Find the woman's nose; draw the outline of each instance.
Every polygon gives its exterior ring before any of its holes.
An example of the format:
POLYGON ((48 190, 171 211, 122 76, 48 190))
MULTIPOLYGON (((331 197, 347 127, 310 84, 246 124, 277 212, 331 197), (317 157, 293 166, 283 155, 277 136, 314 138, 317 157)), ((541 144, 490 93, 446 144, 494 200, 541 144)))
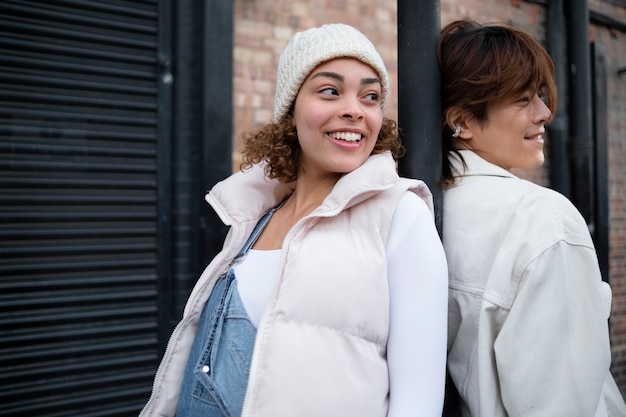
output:
POLYGON ((343 104, 342 117, 346 118, 355 119, 359 119, 363 117, 363 111, 360 102, 357 98, 346 97, 343 104))

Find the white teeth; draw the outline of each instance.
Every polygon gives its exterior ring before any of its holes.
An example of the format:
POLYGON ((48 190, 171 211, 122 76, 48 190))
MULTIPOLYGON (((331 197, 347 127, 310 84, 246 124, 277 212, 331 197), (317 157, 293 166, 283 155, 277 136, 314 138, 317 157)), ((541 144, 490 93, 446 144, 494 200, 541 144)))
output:
POLYGON ((361 134, 349 132, 334 132, 336 133, 331 133, 330 136, 335 139, 353 142, 357 141, 361 139, 361 134))

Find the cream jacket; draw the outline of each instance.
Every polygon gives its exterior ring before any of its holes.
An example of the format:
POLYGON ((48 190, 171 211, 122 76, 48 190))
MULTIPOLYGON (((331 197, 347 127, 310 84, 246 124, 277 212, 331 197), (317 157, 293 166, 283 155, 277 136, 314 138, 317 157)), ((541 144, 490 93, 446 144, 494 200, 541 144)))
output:
MULTIPOLYGON (((386 343, 389 326, 389 312, 385 254, 387 234, 397 202, 407 189, 414 191, 432 208, 431 193, 422 181, 398 178, 393 159, 389 154, 371 156, 360 168, 342 177, 320 207, 296 223, 285 238, 282 249, 281 276, 259 324, 242 417, 308 416, 367 417, 383 417, 387 415, 388 399, 388 374, 386 360, 386 343)), ((214 187, 207 198, 224 223, 231 226, 223 248, 202 274, 186 305, 183 318, 174 331, 156 375, 152 395, 140 416, 174 416, 181 382, 200 314, 217 278, 244 243, 260 216, 292 192, 291 186, 265 179, 261 165, 248 171, 235 174, 214 187)))
MULTIPOLYGON (((448 364, 450 374, 464 401, 463 417, 575 417, 626 416, 626 408, 609 371, 611 356, 607 321, 611 304, 610 288, 602 281, 593 243, 584 219, 565 197, 551 190, 518 178, 507 171, 489 163, 471 151, 462 151, 467 167, 455 185, 443 192, 443 242, 449 264, 449 319, 448 364)), ((463 172, 463 167, 455 156, 451 156, 458 172, 463 172)))

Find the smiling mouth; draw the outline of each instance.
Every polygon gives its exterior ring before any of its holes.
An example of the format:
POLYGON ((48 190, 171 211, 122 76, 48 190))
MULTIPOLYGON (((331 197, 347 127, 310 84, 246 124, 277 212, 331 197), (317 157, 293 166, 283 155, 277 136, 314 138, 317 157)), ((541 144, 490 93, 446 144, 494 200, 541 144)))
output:
POLYGON ((358 133, 350 132, 335 132, 333 133, 329 133, 330 137, 337 140, 341 140, 349 142, 356 142, 362 139, 362 135, 358 133))

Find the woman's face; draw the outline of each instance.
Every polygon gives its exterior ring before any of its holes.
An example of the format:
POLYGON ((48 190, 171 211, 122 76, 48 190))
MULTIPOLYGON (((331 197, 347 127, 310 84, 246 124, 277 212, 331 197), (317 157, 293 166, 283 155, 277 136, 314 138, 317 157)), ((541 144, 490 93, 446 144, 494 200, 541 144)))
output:
POLYGON ((461 146, 473 150, 484 159, 507 170, 514 168, 525 169, 537 168, 544 163, 544 155, 543 151, 544 143, 543 135, 545 131, 545 123, 551 120, 552 114, 540 96, 536 94, 527 93, 516 99, 489 105, 487 111, 487 119, 482 122, 475 120, 467 122, 468 129, 461 132, 461 146))
POLYGON ((312 71, 302 85, 295 101, 294 112, 294 121, 302 151, 299 175, 333 176, 350 172, 361 166, 373 151, 383 120, 380 98, 382 88, 378 73, 371 67, 358 60, 350 58, 338 58, 321 64, 312 71))

